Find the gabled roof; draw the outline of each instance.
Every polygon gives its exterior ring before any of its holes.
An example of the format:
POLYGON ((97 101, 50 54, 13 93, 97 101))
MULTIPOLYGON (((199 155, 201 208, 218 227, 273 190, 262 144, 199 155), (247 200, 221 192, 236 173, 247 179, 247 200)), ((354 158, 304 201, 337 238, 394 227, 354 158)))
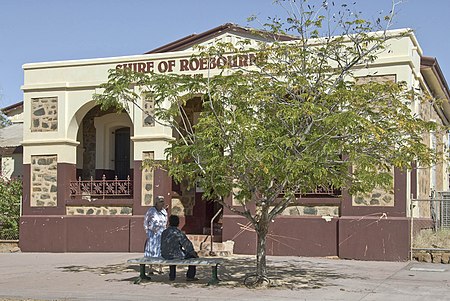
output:
POLYGON ((145 54, 161 53, 173 51, 181 51, 186 49, 192 46, 200 43, 214 38, 224 33, 225 32, 229 32, 239 34, 250 35, 257 36, 257 32, 261 34, 260 38, 263 37, 269 40, 287 41, 296 39, 294 36, 273 34, 259 30, 244 27, 231 23, 224 24, 199 34, 192 34, 180 39, 147 52, 145 54))

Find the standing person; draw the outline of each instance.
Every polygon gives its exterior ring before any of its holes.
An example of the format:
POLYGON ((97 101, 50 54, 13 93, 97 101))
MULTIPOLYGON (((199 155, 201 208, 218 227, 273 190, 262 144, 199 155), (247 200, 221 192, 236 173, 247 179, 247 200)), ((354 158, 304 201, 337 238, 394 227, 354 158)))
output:
MULTIPOLYGON (((161 235, 166 227, 167 223, 167 212, 164 206, 164 196, 156 196, 154 206, 149 208, 146 213, 144 219, 144 228, 146 232, 147 238, 145 245, 144 256, 147 257, 161 257, 161 235)), ((151 272, 151 265, 150 270, 151 272)))
MULTIPOLYGON (((163 258, 168 259, 178 259, 199 258, 193 247, 192 243, 181 230, 178 229, 179 223, 179 217, 175 215, 171 215, 169 218, 169 227, 165 230, 163 232, 161 236, 161 254, 163 258)), ((196 273, 196 266, 189 265, 186 277, 186 281, 195 281, 199 279, 195 277, 196 273)), ((176 277, 176 268, 175 264, 170 266, 169 280, 174 281, 176 277)))

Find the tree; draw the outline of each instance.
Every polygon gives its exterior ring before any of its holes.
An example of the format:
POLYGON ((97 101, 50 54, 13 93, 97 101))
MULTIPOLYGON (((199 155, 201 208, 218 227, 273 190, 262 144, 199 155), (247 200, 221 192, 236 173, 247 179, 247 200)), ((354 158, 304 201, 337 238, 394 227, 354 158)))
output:
POLYGON ((324 1, 317 9, 305 1, 278 1, 283 8, 289 3, 286 19, 272 18, 261 29, 252 32, 271 42, 254 44, 247 40, 234 44, 219 42, 209 47, 199 47, 198 60, 206 60, 210 67, 225 55, 248 56, 252 67, 240 68, 232 64, 223 64, 221 74, 214 76, 197 76, 133 72, 129 69, 111 71, 103 92, 94 97, 104 110, 113 106, 118 110, 127 109, 128 103, 139 105, 142 97, 152 97, 155 101, 154 121, 175 129, 177 138, 166 151, 167 159, 165 166, 176 181, 188 180, 193 186, 196 182, 205 190, 204 197, 215 200, 235 213, 244 216, 253 226, 257 235, 256 284, 266 280, 266 237, 271 221, 290 205, 295 204, 297 196, 320 187, 342 187, 353 193, 370 191, 376 187, 388 187, 392 182, 392 168, 408 169, 414 161, 426 166, 433 161, 433 153, 422 141, 422 133, 437 128, 435 123, 427 122, 412 114, 409 106, 412 97, 416 97, 404 83, 384 82, 357 83, 352 75, 355 67, 363 67, 375 61, 389 39, 399 38, 388 31, 394 12, 394 3, 391 14, 372 23, 362 19, 345 5, 338 9, 324 1), (200 97, 202 111, 195 125, 185 107, 196 97, 200 97), (226 199, 230 196, 241 205, 235 207, 226 199), (288 42, 280 42, 280 37, 292 40, 288 42))
POLYGON ((0 111, 0 128, 2 128, 6 126, 11 124, 10 120, 0 111))
POLYGON ((13 179, 9 180, 5 178, 0 175, 0 195, 2 196, 0 199, 0 239, 18 239, 19 235, 20 201, 21 203, 22 187, 22 181, 19 179, 13 179))

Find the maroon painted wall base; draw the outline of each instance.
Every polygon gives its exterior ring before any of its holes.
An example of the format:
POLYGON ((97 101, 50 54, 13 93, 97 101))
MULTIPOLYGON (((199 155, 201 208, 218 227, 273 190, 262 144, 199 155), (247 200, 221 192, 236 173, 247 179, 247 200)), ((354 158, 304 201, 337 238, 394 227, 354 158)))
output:
POLYGON ((145 234, 143 228, 143 216, 30 216, 25 216, 21 218, 19 246, 23 252, 144 252, 145 234))
POLYGON ((405 261, 409 259, 410 243, 410 219, 405 217, 355 216, 350 217, 341 217, 339 221, 339 257, 346 259, 366 260, 389 261, 405 261))
POLYGON ((19 237, 20 235, 19 246, 22 252, 67 252, 66 239, 66 223, 64 219, 59 216, 36 216, 30 215, 28 216, 24 216, 20 218, 19 237))
POLYGON ((144 253, 145 242, 147 237, 143 228, 144 216, 142 215, 143 216, 136 215, 138 216, 134 216, 130 217, 130 242, 129 244, 130 248, 130 252, 135 252, 139 253, 140 252, 144 253))
MULTIPOLYGON (((368 217, 358 216, 334 218, 329 221, 319 217, 300 216, 302 217, 278 217, 270 226, 266 250, 268 255, 295 256, 338 256, 344 259, 391 261, 405 261, 409 259, 410 235, 409 218, 368 217)), ((223 219, 223 240, 235 240, 234 253, 239 254, 256 254, 256 234, 245 218, 232 215, 225 215, 223 219)))
MULTIPOLYGON (((292 256, 337 256, 337 230, 338 218, 332 218, 329 222, 321 217, 300 216, 302 217, 283 216, 275 219, 270 226, 266 244, 267 246, 267 255, 292 256)), ((223 220, 223 241, 230 240, 235 241, 234 249, 234 253, 239 254, 255 254, 256 250, 256 234, 245 218, 233 215, 224 215, 223 220)))
MULTIPOLYGON (((400 217, 376 217, 358 216, 334 218, 328 221, 322 217, 298 216, 300 217, 285 216, 277 218, 271 223, 267 240, 267 255, 296 256, 336 256, 347 259, 370 260, 401 261, 409 260, 409 249, 410 219, 400 217)), ((144 216, 46 216, 30 215, 21 217, 20 238, 20 247, 23 252, 143 252, 146 237, 142 225, 144 216)), ((231 240, 235 241, 234 254, 255 254, 256 248, 256 234, 245 218, 233 215, 224 215, 223 220, 223 241, 231 240)))

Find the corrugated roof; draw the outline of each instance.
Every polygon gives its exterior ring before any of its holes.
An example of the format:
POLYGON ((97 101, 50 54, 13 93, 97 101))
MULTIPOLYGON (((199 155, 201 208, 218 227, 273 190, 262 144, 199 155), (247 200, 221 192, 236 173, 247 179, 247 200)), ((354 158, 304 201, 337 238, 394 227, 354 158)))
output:
POLYGON ((0 148, 3 147, 16 147, 21 145, 21 141, 23 140, 23 124, 21 123, 17 123, 0 129, 0 148))
POLYGON ((8 115, 9 112, 13 110, 19 109, 19 108, 23 107, 23 103, 25 103, 22 101, 17 103, 16 103, 0 109, 5 115, 8 115))

